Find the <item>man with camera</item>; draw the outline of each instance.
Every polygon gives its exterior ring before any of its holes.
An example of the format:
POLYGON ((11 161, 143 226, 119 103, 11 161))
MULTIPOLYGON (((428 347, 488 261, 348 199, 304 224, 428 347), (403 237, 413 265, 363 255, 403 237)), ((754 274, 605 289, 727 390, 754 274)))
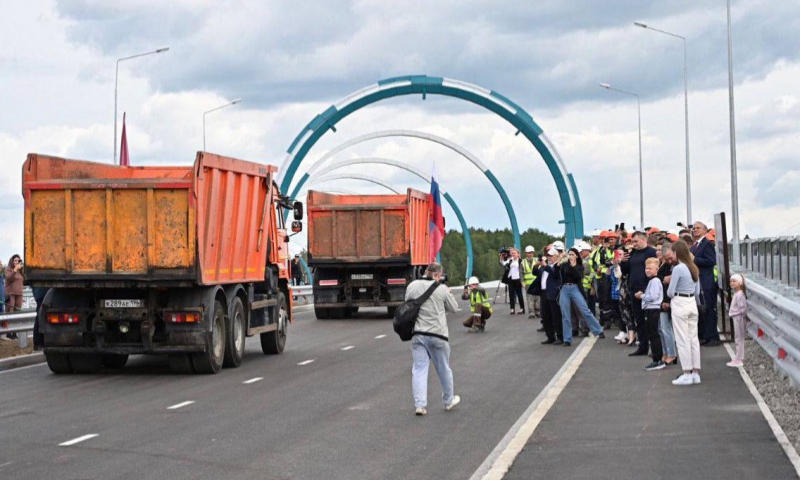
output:
POLYGON ((462 300, 470 300, 470 306, 471 316, 462 324, 473 332, 477 332, 484 333, 486 321, 490 318, 493 312, 489 297, 484 288, 480 286, 478 278, 474 276, 469 279, 462 295, 462 300))

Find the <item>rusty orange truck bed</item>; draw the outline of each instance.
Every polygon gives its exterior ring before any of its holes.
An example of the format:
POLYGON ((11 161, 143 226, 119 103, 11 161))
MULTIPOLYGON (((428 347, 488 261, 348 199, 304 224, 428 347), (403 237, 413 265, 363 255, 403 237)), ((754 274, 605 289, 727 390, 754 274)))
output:
POLYGON ((386 306, 390 313, 403 301, 406 285, 419 275, 428 263, 429 231, 428 194, 408 188, 406 195, 337 195, 311 190, 307 193, 308 216, 308 250, 309 266, 314 268, 314 287, 315 311, 318 318, 348 316, 354 313, 362 306, 386 306))
POLYGON ((290 321, 289 264, 282 208, 289 207, 273 180, 277 168, 198 151, 194 165, 170 167, 124 167, 31 154, 23 166, 23 194, 25 202, 25 236, 26 280, 33 286, 50 287, 39 319, 45 338, 45 354, 52 370, 62 373, 97 369, 101 365, 123 364, 129 353, 169 353, 171 366, 178 371, 217 372, 222 365, 239 366, 246 335, 262 334, 264 353, 280 353, 285 343, 285 326, 280 321, 290 321))

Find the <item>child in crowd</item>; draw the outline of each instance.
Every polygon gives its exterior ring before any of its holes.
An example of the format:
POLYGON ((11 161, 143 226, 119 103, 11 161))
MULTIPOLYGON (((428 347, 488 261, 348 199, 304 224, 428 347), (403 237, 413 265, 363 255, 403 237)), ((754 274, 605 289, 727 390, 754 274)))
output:
POLYGON ((469 279, 461 298, 465 300, 470 299, 470 306, 471 316, 462 324, 469 329, 469 332, 484 332, 485 328, 485 323, 490 317, 493 312, 489 297, 484 288, 480 286, 478 278, 474 276, 469 279))
POLYGON ((746 289, 745 278, 739 274, 733 274, 730 279, 730 286, 734 293, 730 306, 729 315, 733 320, 734 324, 734 328, 736 351, 736 357, 725 365, 730 367, 739 367, 743 366, 744 351, 745 343, 747 316, 747 310, 746 289))
POLYGON ((649 371, 662 369, 666 366, 662 359, 663 355, 659 332, 661 305, 663 301, 663 289, 661 281, 657 276, 660 262, 657 258, 648 258, 645 263, 645 272, 649 280, 645 292, 638 292, 635 294, 636 298, 641 299, 645 316, 647 336, 652 354, 652 362, 644 368, 649 371))

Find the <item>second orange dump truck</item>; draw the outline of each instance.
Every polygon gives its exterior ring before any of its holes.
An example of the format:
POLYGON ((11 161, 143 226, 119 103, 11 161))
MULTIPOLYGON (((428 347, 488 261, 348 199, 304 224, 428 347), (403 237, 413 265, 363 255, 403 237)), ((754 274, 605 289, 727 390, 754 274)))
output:
POLYGON ((408 188, 406 195, 337 195, 311 190, 307 193, 308 226, 308 265, 314 269, 314 308, 318 319, 349 316, 357 312, 360 307, 384 306, 391 317, 397 307, 403 303, 406 287, 411 281, 421 276, 429 262, 429 229, 428 194, 408 188))
POLYGON ((198 151, 194 165, 177 167, 125 167, 30 154, 23 167, 23 192, 25 203, 25 275, 28 285, 49 288, 37 318, 44 337, 44 353, 51 371, 58 373, 82 373, 124 366, 130 353, 168 354, 171 369, 177 372, 216 373, 224 366, 237 367, 242 360, 246 336, 259 335, 264 354, 278 354, 284 350, 292 314, 284 209, 293 208, 296 220, 302 219, 302 205, 281 195, 273 179, 277 168, 198 151))

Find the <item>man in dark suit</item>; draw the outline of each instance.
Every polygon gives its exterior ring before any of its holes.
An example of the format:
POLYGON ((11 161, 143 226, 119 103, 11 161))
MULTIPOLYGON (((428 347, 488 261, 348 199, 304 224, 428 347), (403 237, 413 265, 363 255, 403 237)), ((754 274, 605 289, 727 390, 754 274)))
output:
POLYGON ((692 233, 694 241, 690 249, 694 257, 694 261, 699 270, 700 287, 706 307, 705 314, 699 315, 698 336, 702 346, 720 346, 720 340, 717 325, 717 311, 716 307, 717 287, 714 277, 714 271, 716 264, 716 257, 715 244, 707 238, 708 228, 704 223, 698 221, 693 224, 692 233))
POLYGON ((547 338, 542 344, 552 344, 559 345, 563 344, 563 335, 561 310, 557 300, 561 284, 559 261, 559 253, 555 248, 551 247, 547 252, 548 256, 547 260, 543 261, 539 269, 538 275, 541 280, 541 309, 543 324, 547 338))

